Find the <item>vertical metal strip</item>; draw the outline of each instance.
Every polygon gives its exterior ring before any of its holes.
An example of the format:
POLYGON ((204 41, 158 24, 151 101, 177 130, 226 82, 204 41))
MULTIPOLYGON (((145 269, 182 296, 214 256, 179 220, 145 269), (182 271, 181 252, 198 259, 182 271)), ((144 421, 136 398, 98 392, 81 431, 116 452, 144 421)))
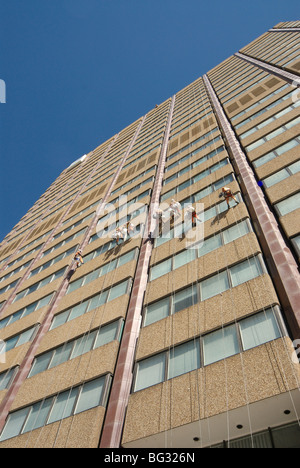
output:
POLYGON ((300 77, 290 72, 288 72, 278 67, 254 58, 252 57, 238 52, 233 55, 237 57, 260 68, 266 72, 274 75, 286 81, 291 84, 296 85, 294 86, 300 87, 300 77))
MULTIPOLYGON (((111 447, 116 448, 120 447, 121 438, 125 417, 132 381, 133 373, 132 375, 137 338, 138 338, 141 324, 141 314, 143 303, 144 293, 146 289, 148 277, 148 269, 153 246, 151 242, 144 240, 141 247, 135 277, 129 302, 128 310, 114 376, 100 443, 100 448, 107 448, 111 447)), ((172 97, 171 103, 162 147, 150 204, 150 208, 147 221, 147 232, 151 230, 152 208, 158 203, 161 190, 168 143, 175 100, 175 96, 172 97)))
POLYGON ((300 278, 298 267, 292 254, 281 234, 276 220, 274 215, 269 208, 262 191, 257 183, 253 172, 229 122, 225 114, 214 90, 207 76, 205 74, 203 78, 220 126, 223 131, 227 141, 229 151, 239 175, 241 188, 249 201, 249 209, 254 220, 257 220, 260 232, 258 236, 266 258, 271 261, 272 268, 275 273, 272 277, 292 333, 295 338, 300 336, 300 278))

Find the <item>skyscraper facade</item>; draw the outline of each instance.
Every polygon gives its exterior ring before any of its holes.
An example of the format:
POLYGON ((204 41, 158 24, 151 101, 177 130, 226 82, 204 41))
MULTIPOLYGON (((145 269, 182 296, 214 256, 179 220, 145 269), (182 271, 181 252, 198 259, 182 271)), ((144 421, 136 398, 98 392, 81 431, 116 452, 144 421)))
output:
POLYGON ((298 356, 300 318, 299 273, 300 241, 300 55, 300 21, 280 23, 239 51, 64 170, 0 244, 0 448, 51 447, 119 448, 300 447, 300 372, 298 356))

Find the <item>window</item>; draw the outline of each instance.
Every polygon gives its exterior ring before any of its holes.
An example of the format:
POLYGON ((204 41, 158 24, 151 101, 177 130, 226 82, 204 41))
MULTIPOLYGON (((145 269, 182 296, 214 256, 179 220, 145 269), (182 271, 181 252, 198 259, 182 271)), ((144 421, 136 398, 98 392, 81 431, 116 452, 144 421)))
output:
POLYGON ((131 285, 131 279, 128 279, 92 297, 87 299, 65 311, 56 315, 53 320, 50 329, 53 329, 90 311, 95 309, 108 302, 124 294, 129 294, 131 285))
POLYGON ((259 276, 263 273, 262 267, 260 262, 257 257, 252 257, 246 261, 238 264, 230 268, 230 275, 233 288, 234 287, 259 276))
POLYGON ((226 270, 221 271, 214 275, 206 279, 199 281, 199 283, 175 292, 169 296, 146 306, 144 310, 144 326, 149 325, 170 315, 193 305, 200 301, 206 300, 231 288, 237 286, 253 279, 261 275, 266 271, 261 255, 250 258, 236 265, 228 267, 226 270))
POLYGON ((263 182, 266 188, 268 188, 295 174, 299 172, 300 170, 300 161, 296 161, 296 162, 284 168, 272 175, 264 179, 263 182))
POLYGON ((0 376, 0 391, 3 390, 8 389, 16 373, 17 369, 17 367, 13 367, 15 368, 8 369, 7 371, 1 373, 0 376))
POLYGON ((300 192, 299 192, 295 194, 276 204, 275 203, 275 208, 276 208, 280 216, 283 216, 299 208, 300 208, 300 192))
POLYGON ((260 157, 253 162, 253 166, 256 168, 259 167, 275 158, 294 148, 300 144, 300 139, 298 135, 297 137, 280 146, 274 150, 260 157))
POLYGON ((199 339, 194 341, 190 341, 181 345, 173 347, 170 352, 168 371, 168 377, 169 379, 194 370, 200 367, 200 358, 199 339))
POLYGON ((12 349, 28 342, 32 340, 39 326, 35 326, 13 337, 6 340, 5 339, 6 352, 10 351, 12 349))
POLYGON ((135 391, 137 391, 164 381, 165 379, 165 375, 166 357, 165 353, 157 355, 144 360, 139 363, 137 373, 135 387, 135 391))
POLYGON ((106 375, 85 383, 81 385, 65 391, 59 394, 36 403, 35 404, 9 414, 7 421, 0 437, 0 442, 8 439, 33 430, 39 428, 56 421, 60 420, 87 410, 97 406, 105 406, 106 402, 106 397, 111 379, 109 375, 106 375))
POLYGON ((203 337, 203 345, 204 361, 204 365, 207 365, 238 353, 239 349, 238 338, 235 325, 232 325, 208 334, 203 337))
MULTIPOLYGON (((109 272, 129 262, 135 258, 137 253, 137 249, 135 249, 113 260, 108 263, 88 274, 80 278, 75 281, 71 282, 67 290, 66 295, 81 287, 82 286, 86 285, 91 282, 100 277, 105 275, 109 272)), ((85 261, 86 264, 86 258, 85 261)))
POLYGON ((26 289, 17 294, 13 302, 15 302, 30 294, 35 291, 52 282, 58 279, 63 276, 66 270, 66 266, 64 268, 38 282, 26 289))
POLYGON ((146 313, 144 322, 144 326, 150 325, 150 324, 162 319, 168 316, 169 314, 169 304, 170 300, 169 297, 166 298, 149 305, 146 309, 146 313))
POLYGON ((272 310, 268 310, 263 313, 253 316, 241 321, 240 325, 243 347, 246 350, 280 337, 280 331, 273 312, 272 310))
POLYGON ((199 368, 216 362, 263 344, 270 341, 275 340, 286 334, 286 330, 282 329, 278 324, 282 322, 279 307, 275 306, 257 313, 256 314, 208 333, 202 336, 197 337, 182 344, 175 345, 168 350, 146 358, 136 363, 133 391, 138 391, 199 368))
POLYGON ((292 239, 291 240, 298 255, 299 257, 300 255, 300 235, 297 236, 292 239))
POLYGON ((214 296, 229 289, 229 282, 228 275, 226 271, 220 273, 219 274, 205 280, 200 283, 201 292, 201 296, 202 300, 205 300, 214 296))

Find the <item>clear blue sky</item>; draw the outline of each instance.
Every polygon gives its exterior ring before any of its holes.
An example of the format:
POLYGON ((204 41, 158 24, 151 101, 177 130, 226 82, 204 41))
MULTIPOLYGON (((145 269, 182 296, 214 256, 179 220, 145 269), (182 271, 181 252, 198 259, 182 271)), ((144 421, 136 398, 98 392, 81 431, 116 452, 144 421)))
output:
POLYGON ((87 153, 187 85, 279 22, 299 19, 300 7, 299 0, 254 0, 247 2, 240 1, 200 0, 0 0, 0 78, 6 82, 6 104, 0 104, 1 203, 0 242, 60 173, 76 159, 87 153))

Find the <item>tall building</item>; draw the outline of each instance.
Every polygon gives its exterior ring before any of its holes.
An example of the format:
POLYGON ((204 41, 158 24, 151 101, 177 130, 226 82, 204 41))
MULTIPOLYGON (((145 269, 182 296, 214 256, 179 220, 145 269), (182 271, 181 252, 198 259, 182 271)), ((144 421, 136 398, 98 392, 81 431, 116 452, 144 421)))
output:
POLYGON ((119 448, 300 447, 300 377, 298 355, 300 317, 299 276, 300 236, 300 90, 300 21, 280 23, 135 122, 65 169, 0 244, 0 335, 2 348, 0 367, 0 448, 51 447, 119 448), (77 269, 74 254, 82 249, 84 263, 77 269), (234 197, 229 200, 223 197, 222 187, 229 187, 234 197), (171 210, 172 199, 181 204, 179 213, 171 210), (131 228, 118 235, 117 227, 122 228, 127 222, 131 228), (192 219, 190 207, 194 207, 199 219, 192 219))

